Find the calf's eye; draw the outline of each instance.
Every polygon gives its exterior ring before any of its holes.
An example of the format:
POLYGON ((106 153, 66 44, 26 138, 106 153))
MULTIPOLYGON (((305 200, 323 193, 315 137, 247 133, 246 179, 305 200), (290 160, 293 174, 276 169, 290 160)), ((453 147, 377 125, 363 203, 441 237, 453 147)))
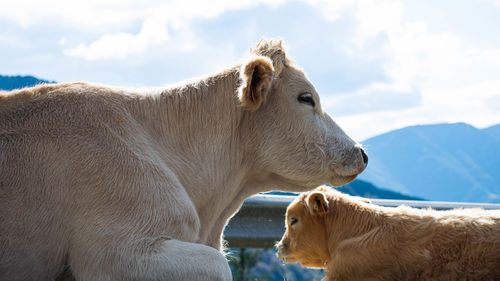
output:
POLYGON ((298 222, 298 219, 296 218, 291 218, 290 223, 290 225, 293 225, 298 222))
POLYGON ((308 92, 304 93, 303 93, 298 96, 298 101, 301 103, 307 104, 312 106, 313 108, 315 105, 315 103, 312 94, 308 92))

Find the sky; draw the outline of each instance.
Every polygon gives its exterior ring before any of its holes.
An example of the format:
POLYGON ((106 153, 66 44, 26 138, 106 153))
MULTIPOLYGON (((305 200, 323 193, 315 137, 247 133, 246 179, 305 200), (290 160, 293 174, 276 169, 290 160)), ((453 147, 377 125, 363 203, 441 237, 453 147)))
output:
POLYGON ((405 126, 424 124, 463 122, 482 128, 500 123, 500 0, 422 0, 416 1, 394 0, 305 0, 299 1, 237 0, 74 0, 0 0, 0 75, 33 75, 39 78, 61 82, 84 81, 113 85, 136 87, 157 87, 208 74, 212 74, 239 63, 261 38, 283 39, 287 52, 306 73, 320 95, 322 106, 345 131, 358 141, 405 126))

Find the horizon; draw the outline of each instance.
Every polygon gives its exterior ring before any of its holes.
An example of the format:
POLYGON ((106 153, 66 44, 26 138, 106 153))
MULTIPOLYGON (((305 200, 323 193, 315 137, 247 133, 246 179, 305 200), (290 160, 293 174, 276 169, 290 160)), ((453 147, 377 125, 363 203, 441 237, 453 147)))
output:
POLYGON ((478 128, 486 128, 500 122, 500 37, 492 36, 500 27, 500 0, 469 1, 434 1, 385 0, 381 1, 345 0, 332 2, 320 0, 240 1, 220 0, 209 4, 195 0, 147 1, 132 0, 126 2, 91 0, 70 1, 52 0, 45 1, 21 0, 5 4, 0 13, 3 28, 0 32, 0 73, 4 75, 30 75, 51 81, 65 82, 80 81, 134 88, 163 86, 221 71, 228 66, 238 64, 261 38, 279 38, 283 40, 288 54, 306 73, 320 95, 323 108, 353 139, 360 141, 404 127, 425 124, 464 122, 478 128))

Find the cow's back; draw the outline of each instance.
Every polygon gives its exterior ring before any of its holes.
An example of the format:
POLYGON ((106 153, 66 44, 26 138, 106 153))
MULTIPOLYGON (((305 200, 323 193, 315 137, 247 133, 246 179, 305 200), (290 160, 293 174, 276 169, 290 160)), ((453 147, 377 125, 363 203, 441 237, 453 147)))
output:
POLYGON ((93 160, 113 151, 110 135, 106 130, 120 130, 126 116, 126 110, 118 105, 125 97, 99 88, 80 83, 40 86, 0 95, 0 277, 4 280, 31 279, 35 280, 52 279, 61 271, 67 258, 67 251, 72 239, 72 221, 78 210, 76 196, 80 196, 87 191, 81 189, 85 169, 92 169, 93 160))

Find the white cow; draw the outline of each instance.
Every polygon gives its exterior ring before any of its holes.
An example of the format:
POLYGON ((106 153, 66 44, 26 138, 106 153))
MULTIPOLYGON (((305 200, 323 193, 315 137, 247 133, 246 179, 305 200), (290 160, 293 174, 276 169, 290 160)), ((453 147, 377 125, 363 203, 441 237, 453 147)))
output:
POLYGON ((71 272, 75 280, 231 280, 231 273, 225 257, 220 253, 222 232, 229 219, 240 207, 244 199, 255 193, 272 190, 305 191, 325 183, 340 185, 353 180, 366 167, 367 157, 361 147, 347 136, 321 108, 319 96, 303 72, 290 62, 279 41, 260 41, 244 63, 207 78, 155 93, 143 93, 83 83, 45 85, 0 94, 0 280, 53 280, 65 272, 71 272))

